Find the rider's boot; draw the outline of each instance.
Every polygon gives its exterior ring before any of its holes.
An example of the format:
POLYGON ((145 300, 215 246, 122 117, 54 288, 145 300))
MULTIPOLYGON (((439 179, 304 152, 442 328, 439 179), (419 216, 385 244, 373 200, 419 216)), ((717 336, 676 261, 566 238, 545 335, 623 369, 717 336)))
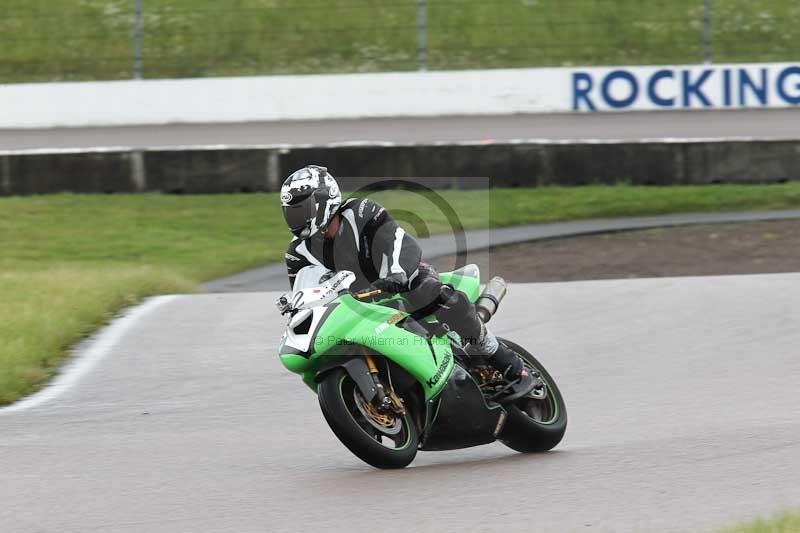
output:
POLYGON ((478 315, 473 304, 469 301, 464 293, 455 290, 450 286, 444 285, 439 288, 439 293, 437 317, 447 324, 458 325, 455 329, 462 338, 467 352, 473 355, 480 355, 491 365, 501 373, 510 384, 509 389, 510 395, 503 399, 510 401, 530 393, 535 389, 542 390, 543 382, 525 367, 519 356, 496 338, 486 327, 484 323, 478 315))
POLYGON ((477 341, 468 345, 468 353, 475 355, 480 354, 511 383, 510 394, 504 398, 504 402, 513 400, 542 389, 544 385, 541 379, 524 366, 522 359, 506 345, 498 340, 482 323, 481 336, 477 341))

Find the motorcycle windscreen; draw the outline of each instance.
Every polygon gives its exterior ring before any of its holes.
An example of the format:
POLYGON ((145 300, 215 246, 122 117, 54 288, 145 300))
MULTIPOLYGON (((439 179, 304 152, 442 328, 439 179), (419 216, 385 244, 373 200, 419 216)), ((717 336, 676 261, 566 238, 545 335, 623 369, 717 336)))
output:
POLYGON ((325 267, 320 265, 311 265, 303 268, 299 271, 295 279, 293 287, 293 294, 304 289, 320 287, 322 285, 321 278, 327 274, 329 274, 331 271, 325 267))

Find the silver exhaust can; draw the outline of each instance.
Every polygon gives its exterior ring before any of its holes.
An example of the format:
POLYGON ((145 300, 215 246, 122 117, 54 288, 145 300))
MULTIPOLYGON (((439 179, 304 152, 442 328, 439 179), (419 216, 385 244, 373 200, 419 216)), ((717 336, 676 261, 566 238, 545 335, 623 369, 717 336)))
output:
POLYGON ((476 301, 475 305, 478 315, 484 323, 488 323, 491 318, 496 312, 502 300, 507 292, 507 284, 503 278, 496 276, 489 280, 481 294, 476 301))

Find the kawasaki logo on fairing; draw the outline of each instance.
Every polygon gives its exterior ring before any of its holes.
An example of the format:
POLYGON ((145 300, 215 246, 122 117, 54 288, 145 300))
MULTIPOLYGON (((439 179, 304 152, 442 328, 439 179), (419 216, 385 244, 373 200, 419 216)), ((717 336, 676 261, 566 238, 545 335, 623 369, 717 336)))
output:
POLYGON ((451 354, 447 352, 444 358, 435 375, 428 379, 426 383, 427 383, 428 387, 432 387, 438 383, 445 371, 447 367, 450 360, 451 354))

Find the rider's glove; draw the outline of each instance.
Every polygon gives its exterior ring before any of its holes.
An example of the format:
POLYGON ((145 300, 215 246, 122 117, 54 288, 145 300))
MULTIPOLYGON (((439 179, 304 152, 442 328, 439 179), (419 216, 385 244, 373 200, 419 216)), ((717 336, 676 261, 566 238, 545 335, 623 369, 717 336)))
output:
POLYGON ((278 310, 283 315, 290 311, 291 305, 287 293, 285 293, 275 300, 275 305, 278 310))
POLYGON ((383 278, 379 278, 372 283, 372 287, 373 287, 387 293, 398 293, 408 291, 408 279, 405 273, 400 273, 392 273, 383 278))

